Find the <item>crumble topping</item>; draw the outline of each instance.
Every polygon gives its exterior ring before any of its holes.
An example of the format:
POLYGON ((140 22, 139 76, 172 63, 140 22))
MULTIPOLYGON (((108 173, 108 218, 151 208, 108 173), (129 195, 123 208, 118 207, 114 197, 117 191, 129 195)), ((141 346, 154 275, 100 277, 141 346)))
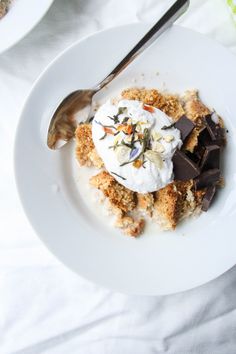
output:
POLYGON ((138 193, 137 196, 137 208, 142 211, 145 211, 146 214, 151 217, 153 213, 154 201, 154 197, 152 193, 142 194, 138 193))
POLYGON ((123 216, 118 218, 115 224, 115 226, 122 229, 124 233, 125 234, 129 236, 136 237, 140 235, 143 231, 145 226, 145 222, 144 219, 142 219, 134 220, 132 217, 128 216, 123 216))
POLYGON ((133 210, 137 204, 136 198, 136 194, 130 190, 119 184, 107 171, 103 171, 90 178, 90 184, 95 187, 102 191, 104 195, 108 198, 112 206, 117 208, 124 212, 128 212, 133 210))
POLYGON ((94 166, 98 168, 102 168, 104 164, 102 160, 99 155, 98 155, 93 142, 92 135, 92 129, 91 124, 79 124, 75 132, 76 144, 76 157, 81 166, 94 166))
POLYGON ((163 94, 158 91, 159 90, 153 89, 149 90, 140 88, 131 88, 124 90, 121 94, 122 98, 130 100, 136 100, 141 101, 145 104, 151 105, 161 110, 169 116, 175 121, 179 119, 185 113, 180 100, 177 95, 163 94))

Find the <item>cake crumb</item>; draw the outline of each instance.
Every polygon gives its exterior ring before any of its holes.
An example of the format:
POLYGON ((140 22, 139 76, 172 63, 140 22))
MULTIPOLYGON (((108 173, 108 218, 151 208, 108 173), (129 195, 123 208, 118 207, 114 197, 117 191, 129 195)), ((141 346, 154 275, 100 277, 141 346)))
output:
POLYGON ((75 130, 76 146, 76 155, 77 159, 81 166, 85 165, 86 166, 91 166, 92 164, 91 159, 90 161, 89 155, 95 148, 92 138, 92 129, 91 124, 82 123, 84 124, 78 124, 76 131, 75 130))
POLYGON ((101 158, 98 154, 95 148, 90 152, 88 153, 88 157, 90 160, 93 166, 94 166, 100 169, 101 168, 104 166, 103 160, 101 158))
POLYGON ((198 91, 196 90, 190 90, 186 91, 182 98, 186 116, 195 123, 195 127, 190 135, 187 139, 184 144, 184 148, 190 152, 193 152, 198 143, 198 137, 200 133, 204 126, 204 123, 203 118, 208 114, 210 114, 210 110, 200 101, 198 91))
POLYGON ((144 229, 145 223, 144 219, 142 219, 134 220, 132 217, 128 216, 125 216, 118 218, 115 224, 115 226, 122 229, 124 233, 125 234, 129 236, 136 237, 140 235, 143 231, 144 229))
POLYGON ((95 148, 92 137, 92 128, 91 124, 84 123, 78 125, 76 131, 75 130, 76 150, 76 157, 81 166, 94 166, 98 168, 102 168, 104 164, 102 160, 98 154, 95 148))
POLYGON ((90 178, 90 184, 95 187, 101 190, 104 194, 109 200, 112 206, 114 206, 124 212, 132 211, 136 206, 137 202, 136 201, 136 196, 134 192, 126 188, 122 185, 117 182, 107 171, 102 171, 94 176, 90 178))
POLYGON ((156 219, 160 221, 162 228, 166 230, 174 230, 179 222, 189 216, 193 214, 196 209, 200 204, 202 199, 205 192, 204 190, 195 191, 193 185, 193 181, 191 180, 189 181, 175 181, 165 187, 161 189, 155 193, 155 198, 156 198, 154 206, 156 213, 156 219))
POLYGON ((137 209, 139 209, 143 211, 145 211, 148 216, 152 216, 154 204, 154 198, 152 193, 143 194, 137 193, 137 209))
POLYGON ((145 104, 151 105, 161 110, 169 116, 175 121, 185 114, 181 101, 177 95, 164 94, 155 89, 130 88, 123 91, 121 95, 124 99, 137 100, 141 101, 145 104))

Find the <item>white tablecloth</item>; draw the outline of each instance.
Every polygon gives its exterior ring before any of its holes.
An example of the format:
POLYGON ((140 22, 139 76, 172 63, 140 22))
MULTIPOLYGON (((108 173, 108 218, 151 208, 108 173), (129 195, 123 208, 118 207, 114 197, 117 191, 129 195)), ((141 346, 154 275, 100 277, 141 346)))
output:
MULTIPOLYGON (((28 36, 12 49, 0 56, 0 263, 0 354, 151 354, 158 353, 181 354, 236 354, 236 267, 209 284, 188 292, 166 297, 133 297, 109 291, 91 283, 75 275, 51 255, 37 237, 25 217, 18 199, 14 182, 12 158, 14 135, 23 101, 29 92, 33 82, 44 67, 62 50, 79 38, 105 28, 136 21, 155 21, 159 15, 172 1, 166 0, 56 0, 47 14, 41 22, 28 36)), ((178 22, 215 38, 236 52, 236 28, 229 14, 224 0, 192 0, 190 11, 178 22)))

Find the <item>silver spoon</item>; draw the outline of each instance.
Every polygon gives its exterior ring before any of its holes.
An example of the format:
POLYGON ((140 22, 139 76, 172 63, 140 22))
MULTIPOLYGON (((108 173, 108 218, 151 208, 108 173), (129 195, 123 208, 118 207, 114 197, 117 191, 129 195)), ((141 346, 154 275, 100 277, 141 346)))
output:
POLYGON ((190 0, 177 0, 161 18, 120 62, 106 78, 92 89, 77 90, 68 95, 60 104, 53 115, 49 126, 47 140, 47 144, 50 149, 54 149, 60 147, 65 144, 57 144, 58 141, 68 142, 72 137, 73 139, 76 126, 76 122, 74 115, 87 107, 91 108, 93 96, 108 84, 119 74, 138 56, 147 48, 169 27, 187 10, 190 0))

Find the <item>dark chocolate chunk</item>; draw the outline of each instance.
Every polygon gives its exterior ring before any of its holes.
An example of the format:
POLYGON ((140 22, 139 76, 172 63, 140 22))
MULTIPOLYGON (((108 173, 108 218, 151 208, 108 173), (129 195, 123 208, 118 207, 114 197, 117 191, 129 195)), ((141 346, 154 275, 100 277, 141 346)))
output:
POLYGON ((199 144, 198 144, 196 148, 194 150, 194 155, 197 163, 200 164, 201 161, 204 153, 205 151, 205 147, 199 144))
POLYGON ((222 139, 223 138, 217 138, 216 140, 212 140, 212 139, 209 133, 207 128, 206 127, 199 133, 198 138, 198 145, 196 149, 197 151, 199 148, 206 147, 208 145, 217 145, 221 147, 224 143, 222 139))
POLYGON ((213 121, 211 117, 211 114, 210 114, 206 116, 205 115, 205 119, 206 127, 208 131, 208 133, 209 133, 212 140, 216 140, 216 136, 215 131, 216 125, 213 121))
POLYGON ((193 130, 195 126, 195 124, 189 119, 185 116, 182 116, 175 124, 175 128, 179 129, 181 133, 181 137, 182 141, 185 141, 186 139, 190 134, 193 130))
POLYGON ((198 136, 198 141, 199 145, 204 146, 209 145, 212 141, 212 140, 207 128, 206 127, 202 129, 198 136))
POLYGON ((194 151, 194 153, 188 152, 190 151, 185 151, 185 153, 187 156, 189 158, 194 162, 197 164, 198 164, 200 159, 198 153, 194 151))
POLYGON ((210 169, 200 174, 195 180, 195 186, 196 190, 208 187, 213 185, 219 181, 220 177, 220 170, 218 169, 210 169))
POLYGON ((195 163, 190 159, 189 159, 185 153, 177 149, 173 157, 174 175, 175 180, 183 180, 183 181, 192 179, 196 177, 200 174, 200 170, 196 163, 195 163))
POLYGON ((207 115, 206 117, 205 115, 205 121, 206 127, 210 136, 213 141, 218 141, 219 144, 222 145, 224 144, 224 129, 220 127, 220 125, 219 124, 215 124, 211 117, 211 115, 207 115))
POLYGON ((202 171, 204 171, 210 169, 219 169, 220 167, 220 147, 217 145, 208 145, 210 146, 206 146, 204 153, 201 160, 200 167, 202 171))
POLYGON ((215 185, 208 187, 208 188, 205 195, 204 196, 202 201, 202 205, 201 210, 206 212, 209 208, 212 202, 216 192, 216 186, 215 185))
POLYGON ((210 141, 208 145, 218 145, 220 148, 225 145, 225 140, 223 139, 219 139, 210 141))

